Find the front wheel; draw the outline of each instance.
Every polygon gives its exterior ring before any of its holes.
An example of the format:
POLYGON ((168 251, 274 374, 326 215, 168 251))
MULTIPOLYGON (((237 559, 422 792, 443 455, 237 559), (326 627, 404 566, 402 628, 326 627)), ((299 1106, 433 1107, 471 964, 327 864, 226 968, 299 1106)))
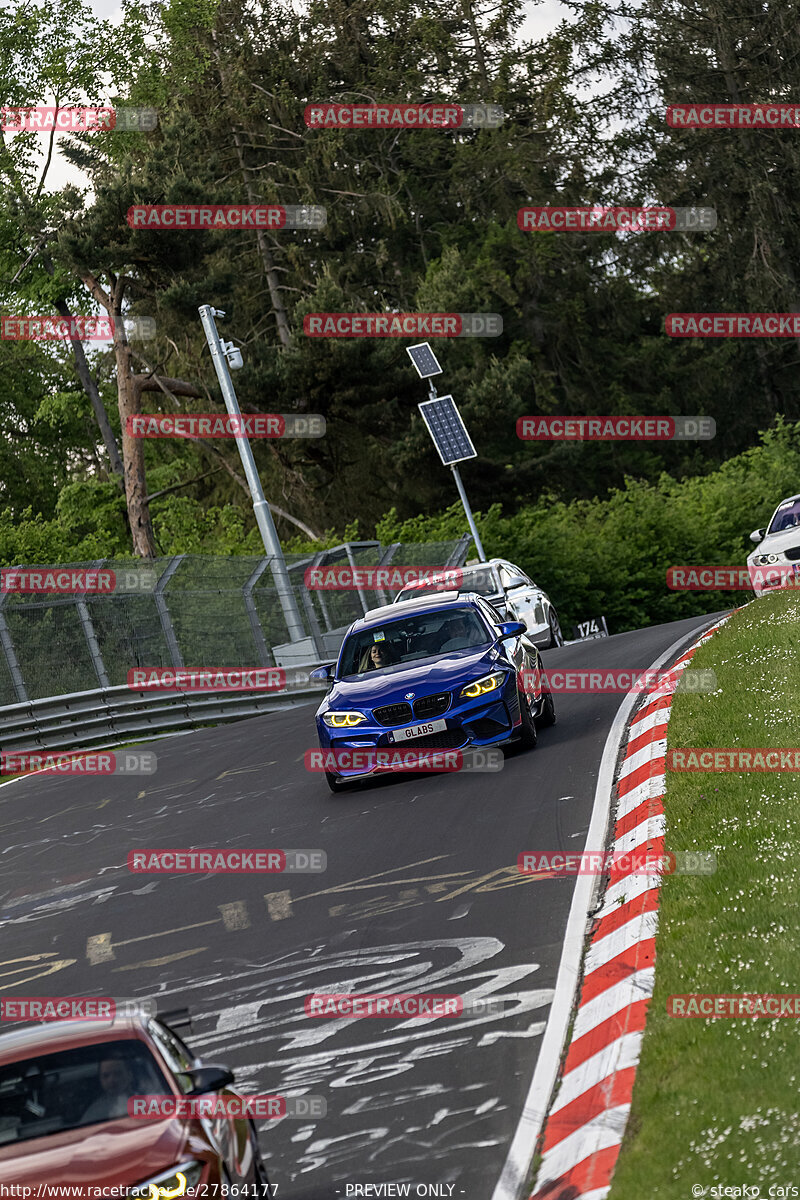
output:
POLYGON ((254 1156, 253 1171, 254 1177, 253 1182, 256 1186, 257 1190, 256 1194, 260 1200, 270 1200, 273 1194, 264 1163, 261 1157, 255 1125, 251 1120, 251 1136, 254 1156))
POLYGON ((325 775, 326 781, 331 792, 334 793, 339 793, 341 790, 343 785, 340 777, 326 770, 325 775))
POLYGON ((519 702, 522 719, 519 735, 519 740, 523 748, 535 748, 537 741, 537 734, 535 722, 531 713, 529 697, 523 691, 518 691, 519 702))
POLYGON ((542 693, 543 702, 542 709, 537 721, 538 727, 547 727, 555 725, 556 719, 553 697, 551 692, 547 691, 542 693))

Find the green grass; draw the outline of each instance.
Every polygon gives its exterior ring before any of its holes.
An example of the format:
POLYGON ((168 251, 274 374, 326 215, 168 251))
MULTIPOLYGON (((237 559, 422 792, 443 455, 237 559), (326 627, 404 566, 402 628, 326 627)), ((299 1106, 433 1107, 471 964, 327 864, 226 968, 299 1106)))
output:
MULTIPOLYGON (((706 877, 670 876, 663 881, 657 947, 655 993, 651 1001, 630 1119, 609 1200, 689 1200, 693 1186, 760 1186, 762 1196, 800 1195, 800 1018, 673 1018, 666 1015, 667 996, 678 993, 800 993, 800 774, 788 773, 668 773, 666 803, 667 849, 715 851, 717 872, 706 877)), ((668 728, 668 747, 800 747, 800 595, 785 592, 764 598, 736 614, 695 656, 691 667, 715 669, 719 686, 713 694, 678 693, 668 728)))

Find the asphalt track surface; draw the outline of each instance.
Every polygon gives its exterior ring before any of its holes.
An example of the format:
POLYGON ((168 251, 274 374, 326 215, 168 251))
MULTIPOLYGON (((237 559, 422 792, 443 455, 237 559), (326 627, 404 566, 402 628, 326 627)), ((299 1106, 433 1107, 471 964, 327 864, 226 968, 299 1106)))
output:
MULTIPOLYGON (((331 796, 322 777, 304 770, 303 751, 316 746, 312 706, 307 705, 154 743, 159 769, 148 778, 34 776, 0 788, 2 863, 0 991, 5 995, 156 997, 161 1008, 190 1006, 194 1016, 193 1048, 206 1060, 231 1065, 244 1091, 324 1096, 327 1117, 260 1123, 260 1144, 280 1200, 330 1200, 348 1195, 347 1185, 390 1183, 440 1185, 428 1194, 488 1200, 497 1182, 529 1088, 553 991, 575 879, 535 881, 517 871, 518 854, 531 850, 583 850, 603 747, 621 695, 556 696, 557 726, 542 731, 534 751, 508 750, 502 772, 395 777, 331 796), (153 848, 322 848, 328 857, 324 875, 140 875, 127 870, 129 850, 153 848), (304 1013, 303 998, 317 990, 343 992, 425 992, 502 999, 501 1014, 432 1020, 310 1019, 304 1013)), ((646 667, 673 643, 709 624, 710 615, 544 652, 545 667, 646 667)))

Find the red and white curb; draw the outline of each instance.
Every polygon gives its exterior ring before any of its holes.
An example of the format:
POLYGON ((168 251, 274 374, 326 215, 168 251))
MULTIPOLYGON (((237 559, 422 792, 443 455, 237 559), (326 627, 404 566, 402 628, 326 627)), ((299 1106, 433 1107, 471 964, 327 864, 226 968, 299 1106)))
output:
MULTIPOLYGON (((660 875, 633 874, 627 869, 612 871, 597 914, 584 962, 581 992, 571 1039, 555 1097, 546 1121, 541 1162, 531 1200, 606 1200, 628 1118, 636 1069, 640 1055, 648 1003, 654 988, 655 936, 657 931, 660 875)), ((665 821, 664 813, 666 736, 673 696, 681 674, 698 649, 726 621, 727 616, 707 630, 670 668, 668 678, 638 709, 623 740, 625 753, 617 774, 617 804, 612 851, 656 855, 664 853, 665 821)))

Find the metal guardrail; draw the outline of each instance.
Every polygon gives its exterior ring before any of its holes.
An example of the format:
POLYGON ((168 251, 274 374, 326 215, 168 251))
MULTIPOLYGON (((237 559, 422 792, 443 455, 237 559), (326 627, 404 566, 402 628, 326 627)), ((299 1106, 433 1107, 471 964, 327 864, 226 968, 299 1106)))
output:
MULTIPOLYGON (((281 692, 252 693, 200 692, 178 689, 157 692, 132 690, 125 686, 98 689, 8 706, 0 711, 0 746, 5 752, 96 750, 129 741, 140 742, 163 736, 167 733, 199 728, 204 725, 223 723, 320 700, 326 688, 310 685, 281 692)), ((309 672, 321 663, 303 664, 309 672)))
POLYGON ((305 568, 339 564, 388 566, 406 558, 410 565, 450 566, 463 564, 471 538, 467 535, 448 542, 409 545, 351 542, 309 554, 288 555, 288 569, 306 623, 303 641, 285 642, 286 630, 273 589, 263 582, 271 559, 261 557, 181 555, 133 564, 111 560, 23 570, 114 569, 124 572, 148 566, 154 580, 147 590, 99 595, 13 595, 0 591, 0 751, 92 750, 234 720, 313 701, 325 688, 299 685, 282 692, 200 692, 179 688, 156 691, 133 689, 123 682, 132 667, 245 668, 274 665, 298 672, 335 660, 348 625, 371 607, 388 602, 397 589, 310 590, 303 585, 305 568))
POLYGON ((10 574, 57 572, 75 570, 102 571, 112 590, 96 592, 39 593, 23 585, 0 591, 0 714, 5 706, 125 685, 130 667, 207 667, 291 666, 312 660, 323 661, 337 652, 344 630, 368 609, 388 602, 398 589, 364 588, 329 590, 305 587, 305 570, 346 564, 353 567, 407 565, 457 566, 463 564, 470 540, 467 534, 458 540, 420 544, 351 542, 308 554, 287 555, 287 568, 303 623, 303 638, 291 642, 269 569, 271 560, 262 556, 179 555, 151 560, 100 560, 92 563, 14 566, 10 574))

